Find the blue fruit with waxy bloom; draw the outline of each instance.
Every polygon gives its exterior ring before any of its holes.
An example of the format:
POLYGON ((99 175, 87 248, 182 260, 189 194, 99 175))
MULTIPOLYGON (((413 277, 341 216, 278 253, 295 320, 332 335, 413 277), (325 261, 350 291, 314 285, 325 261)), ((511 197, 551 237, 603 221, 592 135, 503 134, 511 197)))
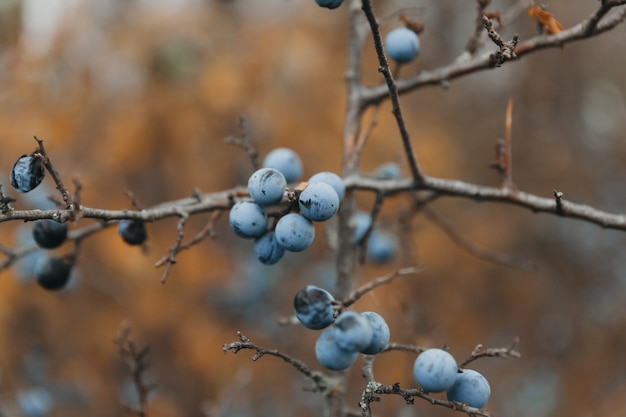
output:
POLYGON ((298 180, 302 176, 303 168, 302 162, 298 154, 290 148, 280 147, 273 150, 266 155, 262 164, 263 167, 274 168, 281 172, 284 176, 287 182, 293 182, 298 180))
POLYGON ((320 364, 326 368, 331 370, 338 371, 346 369, 352 365, 356 360, 358 356, 358 351, 348 351, 340 348, 334 336, 335 333, 333 328, 329 328, 320 333, 315 345, 315 351, 316 357, 320 364))
POLYGON ((307 328, 315 330, 319 330, 327 327, 334 322, 334 307, 333 309, 334 297, 326 290, 313 285, 308 285, 298 292, 294 298, 294 309, 297 319, 307 328))
POLYGON ((254 249, 255 256, 259 261, 265 265, 272 265, 278 262, 283 256, 286 250, 277 242, 274 231, 267 231, 265 234, 255 240, 254 249))
POLYGON ((265 232, 267 228, 267 215, 263 207, 253 201, 243 200, 234 204, 229 213, 229 224, 232 230, 239 236, 245 238, 256 238, 262 236, 265 232))
POLYGON ((456 381, 458 370, 457 364, 453 356, 445 350, 436 348, 426 350, 419 354, 414 364, 413 372, 416 382, 427 392, 442 392, 448 390, 456 381))
POLYGON ((327 183, 323 182, 313 182, 308 184, 304 190, 300 194, 298 201, 299 207, 303 216, 312 221, 325 221, 331 218, 338 211, 340 199, 333 187, 327 183))
POLYGON ((491 392, 490 385, 484 376, 478 372, 470 369, 465 369, 458 373, 456 380, 453 386, 447 390, 447 399, 450 401, 457 401, 476 408, 481 408, 488 402, 491 392))
POLYGON ((323 182, 328 184, 332 186, 336 192, 341 202, 345 194, 345 185, 342 178, 338 175, 332 172, 327 171, 323 171, 315 174, 308 180, 309 183, 318 182, 323 182))
POLYGON ((373 331, 368 319, 357 312, 351 311, 345 311, 337 317, 331 329, 334 333, 334 337, 339 347, 344 350, 349 351, 362 351, 368 348, 373 338, 373 331))
POLYGON ((390 330, 388 325, 382 316, 375 312, 368 311, 360 314, 368 320, 373 332, 372 338, 369 344, 365 349, 361 350, 361 353, 371 355, 377 354, 383 351, 388 345, 390 338, 390 330))
POLYGON ((405 27, 400 27, 389 32, 385 39, 385 45, 388 55, 395 61, 401 64, 409 63, 417 57, 420 49, 419 37, 415 32, 405 27))
POLYGON ((45 172, 43 163, 40 159, 32 155, 22 155, 15 163, 10 174, 10 184, 19 192, 26 193, 37 187, 43 180, 45 172))
POLYGON ((255 202, 263 206, 273 205, 278 203, 282 200, 287 183, 284 175, 276 169, 272 168, 261 168, 253 173, 249 178, 248 183, 248 191, 255 202))
POLYGON ((308 248, 313 242, 315 235, 315 228, 312 222, 300 214, 296 213, 290 213, 280 218, 275 227, 275 233, 277 241, 286 251, 299 252, 308 248))

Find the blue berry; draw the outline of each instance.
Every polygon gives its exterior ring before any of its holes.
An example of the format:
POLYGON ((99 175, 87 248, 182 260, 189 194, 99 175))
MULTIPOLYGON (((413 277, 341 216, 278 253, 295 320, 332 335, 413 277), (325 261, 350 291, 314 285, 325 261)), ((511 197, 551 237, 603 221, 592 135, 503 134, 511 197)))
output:
POLYGON ((401 173, 401 169, 400 165, 394 162, 389 162, 380 165, 376 169, 374 173, 375 176, 380 179, 391 180, 399 178, 401 173))
POLYGON ((401 27, 395 29, 388 33, 385 40, 385 46, 390 57, 397 62, 402 64, 410 62, 416 58, 420 49, 419 39, 417 34, 413 31, 405 27, 401 27))
POLYGON ((332 186, 335 190, 341 202, 345 194, 345 185, 341 177, 336 174, 332 172, 327 171, 323 171, 315 174, 308 180, 309 183, 318 182, 323 182, 328 184, 332 186))
POLYGON ((147 233, 144 221, 133 219, 124 219, 119 221, 118 228, 118 233, 125 242, 130 245, 142 245, 147 238, 147 233))
POLYGON ((308 285, 297 293, 294 299, 294 309, 297 319, 306 327, 310 329, 317 330, 323 329, 333 323, 334 319, 334 310, 333 306, 334 298, 329 292, 321 288, 312 285, 308 285))
POLYGON ((32 232, 35 241, 40 248, 51 249, 59 247, 66 239, 67 235, 67 225, 50 219, 46 219, 35 222, 32 232))
POLYGON ((71 266, 63 258, 57 257, 40 257, 34 267, 34 274, 40 286, 48 290, 59 290, 66 286, 70 278, 71 266))
POLYGON ((384 318, 377 313, 373 312, 364 312, 360 314, 368 320, 373 332, 372 339, 367 347, 360 352, 365 354, 372 355, 380 353, 387 347, 390 339, 390 330, 384 318))
POLYGON ((418 356, 414 364, 413 372, 416 382, 427 392, 442 392, 448 390, 456 381, 458 370, 456 362, 453 356, 446 351, 437 348, 427 349, 418 356))
POLYGON ((17 405, 19 406, 20 410, 24 417, 44 417, 49 415, 54 402, 53 398, 47 389, 40 387, 35 387, 25 390, 19 391, 16 396, 17 405))
POLYGON ((257 259, 264 265, 272 265, 278 262, 283 256, 285 252, 284 248, 276 240, 274 231, 268 231, 264 234, 255 240, 254 247, 254 252, 257 259))
POLYGON ((373 331, 368 319, 360 314, 353 311, 345 311, 336 318, 332 328, 337 345, 342 349, 349 352, 354 351, 362 351, 368 348, 373 338, 373 331))
POLYGON ((383 263, 390 262, 394 258, 397 251, 397 240, 394 234, 378 230, 373 230, 370 234, 367 241, 367 255, 370 260, 377 263, 383 263))
POLYGON ((312 221, 324 221, 330 219, 338 210, 340 201, 336 191, 332 186, 324 182, 313 182, 308 184, 306 188, 300 193, 299 200, 299 207, 303 216, 312 221))
POLYGON ((287 183, 287 182, 283 174, 279 171, 273 168, 261 168, 253 173, 248 180, 248 191, 255 202, 263 206, 273 205, 278 203, 282 200, 287 183))
POLYGON ((346 369, 352 365, 356 360, 358 356, 358 351, 347 351, 340 348, 335 339, 333 328, 330 328, 320 333, 315 345, 315 351, 316 357, 320 364, 326 368, 331 370, 338 371, 346 369))
POLYGON ((283 174, 287 182, 293 182, 298 180, 302 176, 303 168, 301 160, 296 152, 288 148, 281 147, 273 150, 267 154, 261 166, 276 169, 283 174))
POLYGON ((232 230, 239 236, 245 238, 256 238, 262 236, 265 232, 267 228, 267 215, 262 206, 252 201, 244 200, 234 204, 229 213, 229 224, 232 230))
POLYGON ((456 381, 452 387, 447 390, 447 399, 450 401, 457 401, 468 405, 472 407, 479 408, 483 407, 489 399, 491 392, 490 385, 483 375, 473 370, 465 369, 457 374, 456 381))
POLYGON ((316 2, 319 6, 330 9, 334 9, 337 8, 342 4, 343 0, 316 0, 316 2))
POLYGON ((359 210, 355 212, 351 219, 351 223, 354 228, 354 238, 356 242, 359 242, 364 236, 371 224, 372 220, 371 215, 367 212, 359 210))
POLYGON ((315 229, 313 223, 303 216, 297 213, 290 213, 280 218, 280 219, 277 223, 275 229, 276 238, 279 244, 288 251, 297 252, 303 251, 311 245, 315 236, 315 229))
POLYGON ((23 155, 17 160, 12 169, 10 175, 10 184, 19 192, 25 193, 30 191, 37 187, 43 180, 45 171, 42 163, 40 159, 32 155, 23 155))

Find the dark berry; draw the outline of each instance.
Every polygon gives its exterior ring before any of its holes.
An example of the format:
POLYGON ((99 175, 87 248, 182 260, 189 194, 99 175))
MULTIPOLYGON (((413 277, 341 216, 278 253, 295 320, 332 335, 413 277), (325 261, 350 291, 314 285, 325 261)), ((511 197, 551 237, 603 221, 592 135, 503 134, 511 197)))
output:
POLYGON ((51 249, 59 247, 64 242, 67 237, 67 225, 50 219, 44 219, 36 222, 33 228, 33 237, 38 246, 45 249, 51 249))
POLYGON ((139 220, 135 220, 126 219, 119 221, 118 229, 118 233, 127 244, 132 245, 140 245, 144 243, 147 238, 147 234, 144 221, 139 220))
POLYGON ((41 183, 44 177, 44 167, 40 159, 32 155, 23 155, 17 160, 12 169, 10 175, 10 181, 12 186, 18 191, 24 193, 31 191, 41 183))
POLYGON ((45 256, 38 259, 34 268, 34 274, 40 286, 48 290, 58 290, 64 288, 69 281, 71 269, 71 265, 62 258, 58 257, 45 257, 45 256))

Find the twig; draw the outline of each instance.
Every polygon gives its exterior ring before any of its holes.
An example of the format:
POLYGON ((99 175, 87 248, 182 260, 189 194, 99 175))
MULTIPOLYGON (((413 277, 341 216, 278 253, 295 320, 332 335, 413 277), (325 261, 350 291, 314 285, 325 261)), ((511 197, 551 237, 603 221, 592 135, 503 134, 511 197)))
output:
POLYGON ((494 66, 499 67, 505 62, 516 59, 515 48, 519 40, 517 33, 513 36, 512 40, 504 42, 493 26, 492 19, 485 15, 482 16, 483 24, 488 33, 489 38, 500 48, 496 53, 492 55, 492 62, 494 66))
POLYGON ((428 207, 423 207, 422 211, 426 217, 443 231, 459 246, 478 258, 497 264, 529 271, 537 269, 535 265, 525 260, 519 259, 511 255, 500 253, 483 248, 472 242, 464 236, 449 223, 440 216, 432 209, 428 207))
POLYGON ((516 350, 519 343, 519 338, 515 337, 513 341, 509 347, 503 348, 493 348, 483 349, 483 345, 479 344, 473 351, 470 356, 458 365, 459 368, 464 368, 470 363, 480 358, 487 357, 494 357, 506 359, 518 359, 521 357, 521 353, 516 350))
POLYGON ((177 224, 177 229, 176 238, 173 245, 169 248, 169 255, 165 257, 165 261, 161 260, 162 261, 157 262, 157 267, 164 263, 166 265, 163 273, 161 279, 161 283, 165 283, 168 276, 171 268, 176 262, 176 256, 180 249, 181 243, 184 236, 184 228, 185 224, 189 217, 187 213, 181 211, 178 223, 177 224))
POLYGON ((370 26, 379 63, 379 71, 383 74, 392 104, 392 112, 395 117, 401 136, 405 152, 412 175, 413 180, 418 184, 422 182, 422 173, 418 163, 402 113, 399 101, 399 91, 388 63, 386 56, 384 52, 383 43, 378 23, 373 10, 371 0, 363 0, 362 7, 370 26))
POLYGON ((341 308, 347 308, 353 304, 366 294, 378 287, 390 283, 397 278, 418 273, 422 271, 422 267, 406 267, 395 271, 386 275, 377 278, 360 287, 347 297, 341 301, 341 308))
POLYGON ((36 136, 34 138, 38 144, 38 147, 34 154, 37 157, 41 160, 45 168, 49 172, 53 179, 55 183, 57 189, 60 193, 66 206, 65 209, 75 210, 79 208, 74 206, 74 202, 72 197, 70 193, 63 183, 59 173, 53 165, 43 145, 43 141, 36 136))
POLYGON ((259 154, 252 144, 249 133, 249 129, 248 122, 246 118, 242 116, 239 121, 239 128, 241 132, 241 137, 230 136, 224 139, 225 142, 239 147, 243 149, 247 154, 254 170, 256 170, 260 168, 259 154))
POLYGON ((236 331, 239 341, 228 344, 224 344, 222 349, 225 355, 229 350, 236 354, 242 350, 254 350, 255 352, 251 359, 255 361, 266 355, 274 356, 281 359, 294 367, 299 372, 312 381, 315 384, 311 391, 329 394, 336 385, 333 379, 326 376, 320 372, 310 370, 308 366, 303 362, 279 351, 276 349, 270 350, 255 344, 246 336, 241 331, 236 331))
MULTIPOLYGON (((599 35, 612 29, 621 23, 626 19, 626 7, 622 7, 622 2, 611 2, 611 8, 619 9, 594 24, 597 19, 597 12, 574 26, 553 35, 539 35, 524 41, 520 41, 514 51, 518 58, 546 48, 560 47, 565 44, 582 40, 599 35), (590 32, 589 27, 594 28, 590 32)), ((485 53, 468 60, 457 60, 451 64, 431 71, 423 71, 412 78, 397 81, 398 94, 404 94, 419 88, 427 86, 439 86, 443 83, 473 73, 493 68, 491 54, 485 53)), ((388 98, 389 94, 386 84, 366 89, 362 93, 362 99, 364 103, 371 105, 388 98)))
POLYGON ((136 343, 130 336, 130 327, 125 321, 120 327, 118 335, 115 342, 119 349, 121 357, 131 373, 131 377, 137 391, 139 399, 138 409, 134 410, 127 406, 125 406, 138 417, 148 417, 146 409, 149 393, 155 388, 155 384, 148 384, 145 380, 145 373, 149 367, 149 363, 147 358, 149 351, 149 346, 145 345, 139 349, 136 343))
POLYGON ((478 49, 480 45, 480 38, 483 32, 484 26, 483 21, 483 17, 485 14, 485 10, 491 2, 491 0, 476 0, 477 6, 477 16, 473 35, 469 39, 466 45, 466 50, 470 55, 474 55, 478 49))

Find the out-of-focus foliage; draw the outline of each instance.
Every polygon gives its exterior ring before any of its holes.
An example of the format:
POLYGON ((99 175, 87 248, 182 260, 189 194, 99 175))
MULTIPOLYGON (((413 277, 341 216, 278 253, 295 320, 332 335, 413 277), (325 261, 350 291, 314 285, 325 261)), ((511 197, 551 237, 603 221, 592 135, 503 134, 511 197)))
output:
MULTIPOLYGON (((33 151, 38 134, 68 185, 74 177, 82 184, 82 203, 93 208, 133 208, 124 191, 129 189, 145 206, 190 195, 195 187, 206 193, 245 183, 253 168, 243 151, 224 143, 225 136, 238 135, 238 118, 247 116, 249 132, 262 155, 278 145, 298 150, 307 177, 323 169, 340 173, 347 33, 345 7, 332 12, 316 7, 313 1, 122 0, 28 1, 0 1, 0 162, 3 190, 15 196, 6 179, 17 157, 33 151)), ((252 256, 252 243, 235 238, 222 215, 215 228, 216 237, 180 255, 165 285, 153 265, 174 242, 176 225, 172 220, 148 225, 147 251, 125 245, 111 228, 84 241, 70 289, 61 293, 46 293, 28 276, 29 262, 18 265, 0 276, 0 367, 3 393, 0 405, 8 415, 25 415, 24 400, 54 416, 106 416, 122 414, 121 402, 137 401, 113 340, 122 321, 128 319, 137 338, 151 346, 151 375, 159 386, 150 399, 149 416, 200 415, 270 416, 319 415, 319 402, 298 373, 269 357, 253 364, 246 353, 224 357, 220 348, 241 330, 261 345, 276 347, 320 369, 314 358, 315 331, 277 325, 278 318, 291 314, 293 294, 307 284, 331 287, 333 253, 321 237, 307 253, 289 254, 276 266, 261 266, 252 256)), ((460 200, 441 200, 432 207, 475 243, 531 261, 539 267, 532 273, 494 265, 469 255, 422 215, 411 218, 411 234, 402 233, 404 253, 391 265, 359 267, 359 284, 411 261, 425 266, 421 275, 377 289, 354 307, 379 312, 388 321, 393 341, 430 347, 446 344, 460 361, 478 344, 503 346, 519 335, 523 357, 517 361, 483 360, 475 367, 489 379, 493 394, 488 408, 504 416, 621 416, 626 408, 619 394, 626 389, 625 234, 570 220, 534 214, 513 207, 460 200)), ((560 49, 543 51, 499 68, 451 82, 449 89, 428 88, 401 98, 418 157, 429 174, 497 185, 498 175, 489 168, 496 139, 503 134, 505 102, 513 97, 514 180, 521 189, 548 196, 557 188, 567 198, 619 213, 625 211, 626 133, 624 26, 606 35, 560 49)), ((461 53, 474 24, 474 2, 423 2, 420 58, 402 70, 401 76, 448 63, 461 53)), ((383 162, 403 161, 399 137, 387 102, 363 154, 362 171, 372 171, 383 162)), ((394 352, 377 358, 376 377, 383 382, 411 386, 414 355, 394 352)), ((565 27, 592 13, 594 1, 552 2, 550 9, 565 27)), ((393 397, 375 405, 382 415, 451 415, 420 402, 410 407, 393 397)), ((394 223, 410 205, 400 197, 385 202, 380 221, 386 230, 408 230, 394 223)), ((29 224, 3 223, 0 244, 21 247, 28 239, 29 224)), ((44 207, 55 188, 45 180, 46 188, 18 198, 16 207, 44 207)), ((528 37, 536 33, 536 22, 524 14, 502 32, 528 37)), ((381 83, 370 40, 364 62, 367 84, 381 83)), ((347 402, 355 405, 364 383, 355 369, 347 402)), ((380 15, 413 5, 412 1, 380 2, 380 15)), ((187 223, 188 238, 202 228, 209 217, 202 216, 187 223)), ((371 195, 359 196, 363 209, 370 210, 371 195)), ((510 1, 493 1, 492 9, 505 8, 510 1)), ((398 24, 385 22, 384 31, 398 24)))

